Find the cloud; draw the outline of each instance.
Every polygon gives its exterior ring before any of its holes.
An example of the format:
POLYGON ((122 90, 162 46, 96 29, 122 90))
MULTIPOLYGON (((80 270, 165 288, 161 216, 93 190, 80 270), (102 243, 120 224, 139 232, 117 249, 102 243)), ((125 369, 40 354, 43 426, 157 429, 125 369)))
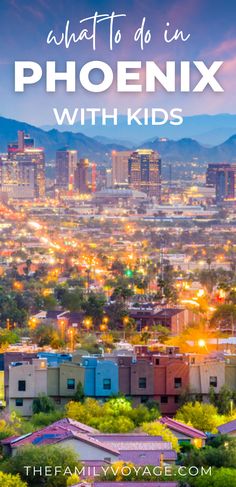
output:
POLYGON ((209 58, 217 58, 221 57, 226 58, 224 59, 231 58, 236 52, 236 38, 234 37, 232 38, 226 38, 220 42, 216 46, 206 49, 202 50, 201 56, 209 58))

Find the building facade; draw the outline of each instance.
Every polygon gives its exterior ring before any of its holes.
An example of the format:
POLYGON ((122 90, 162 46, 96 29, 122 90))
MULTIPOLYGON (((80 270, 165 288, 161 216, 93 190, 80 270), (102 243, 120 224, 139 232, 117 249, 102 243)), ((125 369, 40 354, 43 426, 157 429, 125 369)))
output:
POLYGON ((158 153, 155 151, 147 149, 139 149, 131 154, 128 161, 128 182, 131 188, 138 190, 145 193, 150 197, 156 197, 159 202, 161 199, 161 159, 158 153))
POLYGON ((66 148, 62 148, 56 152, 56 187, 60 190, 70 191, 74 189, 75 179, 75 173, 77 164, 78 154, 77 150, 70 150, 66 148))
POLYGON ((43 198, 45 195, 45 154, 43 148, 36 148, 34 145, 34 141, 29 135, 25 135, 23 131, 18 131, 18 141, 8 145, 8 153, 7 157, 1 157, 0 162, 0 185, 1 191, 6 193, 10 198, 19 199, 32 199, 43 198))
POLYGON ((89 160, 85 158, 81 158, 77 163, 75 173, 75 189, 79 191, 81 194, 85 194, 89 192, 89 160))
POLYGON ((235 165, 231 165, 227 163, 210 163, 208 167, 206 175, 206 186, 215 188, 216 192, 216 203, 221 203, 225 200, 230 200, 235 198, 235 185, 236 181, 235 174, 235 165))
POLYGON ((117 151, 113 150, 112 153, 112 183, 113 187, 120 186, 127 186, 128 184, 128 162, 130 157, 132 153, 132 151, 117 151))

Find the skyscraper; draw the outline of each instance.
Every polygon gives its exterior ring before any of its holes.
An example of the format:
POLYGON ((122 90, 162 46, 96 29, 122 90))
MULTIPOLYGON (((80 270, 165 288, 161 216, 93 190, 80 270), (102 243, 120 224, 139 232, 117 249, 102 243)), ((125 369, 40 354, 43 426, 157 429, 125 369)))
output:
POLYGON ((6 192, 9 196, 16 199, 30 199, 41 198, 45 196, 45 156, 43 148, 34 148, 34 139, 31 139, 29 135, 25 135, 23 131, 18 131, 18 141, 8 144, 8 157, 1 160, 1 189, 6 192))
POLYGON ((25 134, 25 132, 19 130, 17 133, 18 138, 17 141, 12 142, 8 144, 8 155, 10 159, 12 153, 25 151, 23 150, 25 149, 34 148, 34 139, 30 137, 30 135, 29 134, 25 134))
POLYGON ((228 163, 210 163, 207 170, 206 177, 206 185, 210 187, 215 187, 216 193, 216 202, 219 203, 225 200, 229 199, 233 199, 235 196, 235 169, 233 164, 232 166, 228 163))
POLYGON ((128 160, 132 153, 132 151, 117 151, 113 150, 112 153, 112 186, 127 185, 128 183, 128 160))
POLYGON ((219 170, 223 170, 231 167, 229 163, 209 163, 208 166, 206 174, 206 185, 209 187, 216 187, 216 175, 219 170))
POLYGON ((57 188, 68 191, 74 189, 74 182, 78 156, 78 152, 75 150, 70 150, 66 148, 62 148, 56 152, 56 184, 57 188))
POLYGON ((161 159, 158 153, 155 151, 147 149, 139 149, 131 154, 128 160, 128 181, 131 188, 136 189, 145 193, 149 196, 156 197, 160 202, 161 196, 161 159))
POLYGON ((78 161, 75 173, 75 189, 78 189, 81 194, 85 194, 89 192, 88 177, 89 167, 89 163, 88 159, 84 158, 82 158, 78 161))
POLYGON ((219 169, 216 174, 216 202, 219 203, 225 200, 229 199, 233 199, 235 195, 234 189, 235 185, 235 174, 232 168, 226 168, 224 169, 219 169))

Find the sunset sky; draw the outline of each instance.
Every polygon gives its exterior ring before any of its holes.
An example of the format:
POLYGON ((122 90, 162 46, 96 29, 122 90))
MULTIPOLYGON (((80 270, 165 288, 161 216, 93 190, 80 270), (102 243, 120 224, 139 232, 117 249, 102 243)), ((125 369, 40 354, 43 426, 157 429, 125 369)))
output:
POLYGON ((73 0, 0 0, 0 75, 1 115, 39 125, 54 123, 52 108, 99 107, 117 107, 122 114, 126 107, 162 107, 168 110, 174 107, 181 107, 185 115, 205 113, 235 113, 236 95, 235 82, 236 66, 236 2, 219 0, 128 0, 111 1, 73 0), (162 89, 153 94, 117 94, 115 85, 105 93, 96 95, 87 92, 78 85, 78 91, 74 94, 67 94, 63 83, 54 94, 45 93, 45 84, 43 80, 37 85, 28 87, 25 93, 14 93, 14 60, 33 60, 43 65, 48 60, 56 60, 62 71, 66 60, 76 60, 79 67, 93 59, 105 61, 114 68, 118 60, 153 60, 160 63, 170 60, 202 60, 209 65, 215 60, 221 60, 225 63, 218 78, 225 89, 224 93, 214 93, 208 88, 203 94, 195 93, 165 93, 162 89), (71 30, 77 34, 83 26, 78 22, 83 18, 93 15, 96 10, 100 13, 123 13, 127 16, 115 24, 122 30, 122 41, 112 52, 109 50, 108 31, 105 24, 100 24, 97 31, 97 48, 94 52, 90 41, 83 41, 67 49, 45 44, 48 33, 52 28, 58 35, 64 30, 66 21, 70 20, 71 30), (145 15, 146 24, 152 33, 152 41, 143 50, 131 39, 145 15), (162 38, 166 22, 169 22, 173 31, 178 28, 183 30, 186 35, 190 33, 190 39, 185 43, 178 41, 167 45, 162 38))

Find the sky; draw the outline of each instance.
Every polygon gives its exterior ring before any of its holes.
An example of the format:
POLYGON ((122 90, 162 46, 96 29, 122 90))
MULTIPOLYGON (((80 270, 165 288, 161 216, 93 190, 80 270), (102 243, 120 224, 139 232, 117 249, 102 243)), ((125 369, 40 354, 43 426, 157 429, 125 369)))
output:
MULTIPOLYGON (((41 126, 55 123, 53 106, 60 110, 66 107, 72 110, 81 107, 118 108, 119 113, 125 113, 127 106, 134 108, 141 107, 170 109, 174 107, 181 107, 184 115, 226 113, 236 113, 236 75, 236 0, 119 0, 114 1, 72 0, 0 0, 0 92, 1 102, 0 115, 41 126), (104 93, 96 94, 89 93, 78 83, 76 93, 66 93, 64 83, 60 83, 55 94, 45 92, 45 61, 56 60, 59 69, 63 70, 66 60, 76 60, 79 70, 87 61, 98 60, 106 62, 115 70, 117 61, 127 60, 154 61, 160 64, 172 59, 177 62, 181 60, 202 60, 209 65, 216 60, 225 61, 218 78, 224 88, 224 93, 215 93, 209 88, 202 93, 168 93, 160 89, 154 93, 127 94, 117 93, 115 80, 110 89, 104 93), (106 22, 97 25, 96 50, 92 50, 92 42, 84 40, 72 45, 67 49, 63 46, 48 45, 46 41, 49 31, 53 30, 57 36, 64 31, 68 19, 70 23, 70 32, 78 34, 85 25, 80 23, 81 19, 93 16, 96 11, 100 14, 110 14, 114 11, 118 14, 126 14, 122 19, 116 19, 115 26, 121 30, 121 42, 111 51, 109 47, 109 34, 106 22), (14 93, 14 61, 37 61, 43 68, 44 78, 33 86, 28 86, 24 93, 14 93), (141 23, 143 17, 146 17, 146 28, 151 30, 152 38, 142 51, 139 43, 133 40, 134 33, 141 23), (167 44, 164 40, 163 35, 167 21, 170 25, 170 32, 180 29, 186 34, 191 34, 187 42, 175 41, 167 44)), ((86 26, 92 26, 87 21, 86 26)))

